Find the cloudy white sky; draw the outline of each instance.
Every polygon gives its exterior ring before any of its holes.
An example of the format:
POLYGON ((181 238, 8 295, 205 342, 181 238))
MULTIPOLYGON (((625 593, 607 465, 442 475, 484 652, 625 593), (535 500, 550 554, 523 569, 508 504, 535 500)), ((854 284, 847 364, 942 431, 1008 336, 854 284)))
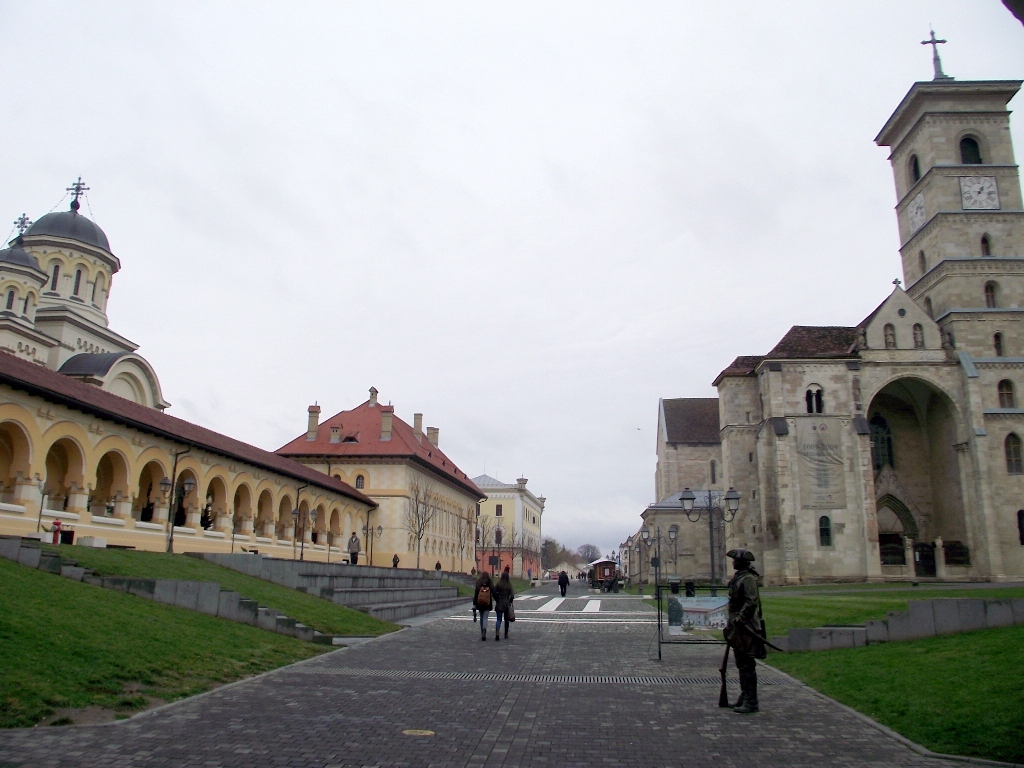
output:
MULTIPOLYGON (((0 132, 6 181, 0 188, 0 216, 37 218, 53 208, 78 174, 91 186, 86 213, 104 228, 123 267, 114 282, 109 319, 157 368, 173 414, 273 450, 304 430, 306 406, 318 400, 326 415, 361 403, 373 384, 408 422, 417 411, 440 430, 442 448, 470 475, 486 472, 509 482, 521 474, 549 501, 543 530, 573 546, 592 541, 607 551, 637 527, 639 511, 653 499, 658 397, 713 396, 712 379, 736 355, 766 352, 792 324, 854 324, 886 296, 900 271, 888 154, 871 141, 913 81, 932 78, 930 49, 919 44, 934 23, 947 72, 960 79, 1009 79, 1024 76, 1024 29, 997 0, 749 3, 643 2, 391 3, 54 3, 5 0, 0 6, 4 43, 0 132)), ((1024 119, 1017 118, 1013 138, 1024 152, 1024 119)))

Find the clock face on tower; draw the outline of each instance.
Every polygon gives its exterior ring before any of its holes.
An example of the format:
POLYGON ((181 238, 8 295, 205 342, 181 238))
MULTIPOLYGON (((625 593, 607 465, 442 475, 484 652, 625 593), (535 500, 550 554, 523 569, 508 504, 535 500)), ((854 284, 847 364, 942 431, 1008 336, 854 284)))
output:
POLYGON ((916 232, 925 222, 926 216, 923 193, 919 193, 910 204, 908 208, 908 218, 910 226, 912 232, 916 232))
POLYGON ((1000 208, 998 191, 995 177, 985 176, 973 176, 969 177, 959 177, 962 200, 962 208, 966 210, 988 210, 1000 208))

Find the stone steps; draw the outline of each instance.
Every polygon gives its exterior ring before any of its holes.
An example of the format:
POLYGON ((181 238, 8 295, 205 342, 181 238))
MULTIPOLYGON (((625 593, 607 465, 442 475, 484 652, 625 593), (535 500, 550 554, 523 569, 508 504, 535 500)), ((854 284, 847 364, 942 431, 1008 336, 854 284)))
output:
POLYGON ((258 605, 256 601, 242 598, 239 593, 222 589, 218 582, 99 576, 91 569, 77 566, 76 561, 63 559, 58 555, 41 551, 39 540, 16 537, 0 536, 0 556, 26 566, 99 587, 113 590, 162 603, 254 626, 307 641, 333 645, 338 644, 333 635, 325 635, 270 608, 258 605))
POLYGON ((443 586, 436 574, 420 569, 400 569, 332 563, 318 563, 271 558, 259 554, 185 553, 191 556, 284 586, 302 591, 389 621, 396 621, 468 602, 468 598, 458 598, 457 588, 443 586))

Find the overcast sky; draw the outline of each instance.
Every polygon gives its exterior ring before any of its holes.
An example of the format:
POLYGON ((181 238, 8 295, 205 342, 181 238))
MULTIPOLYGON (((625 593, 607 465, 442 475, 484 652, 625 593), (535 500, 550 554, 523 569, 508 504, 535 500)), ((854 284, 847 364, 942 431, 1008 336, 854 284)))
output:
MULTIPOLYGON (((38 218, 53 208, 78 174, 91 187, 85 212, 104 229, 121 264, 109 306, 111 327, 136 342, 158 372, 173 414, 272 450, 304 431, 307 406, 317 400, 326 416, 363 402, 371 385, 410 423, 415 411, 440 428, 440 445, 470 476, 529 477, 529 488, 549 498, 543 531, 573 546, 592 541, 606 552, 638 527, 638 513, 653 499, 658 397, 714 396, 711 380, 737 355, 765 353, 792 324, 856 324, 887 295, 900 271, 889 154, 871 141, 913 82, 932 78, 931 49, 919 44, 934 23, 947 73, 959 79, 1009 79, 1024 76, 1024 28, 997 0, 764 3, 692 2, 550 3, 55 3, 3 0, 0 7, 4 44, 0 130, 6 181, 0 188, 0 216, 38 218)), ((1018 152, 1024 151, 1024 117, 1012 129, 1018 152)))

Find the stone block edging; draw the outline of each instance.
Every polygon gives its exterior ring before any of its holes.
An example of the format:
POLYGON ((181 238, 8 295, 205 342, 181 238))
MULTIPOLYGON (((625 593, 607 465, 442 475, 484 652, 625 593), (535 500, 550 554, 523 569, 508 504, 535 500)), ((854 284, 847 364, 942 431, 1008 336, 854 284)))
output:
POLYGON ((815 651, 854 647, 896 641, 909 640, 1024 624, 1024 598, 979 599, 973 598, 940 598, 929 600, 909 600, 907 611, 889 611, 886 619, 867 621, 864 625, 848 626, 830 626, 815 628, 790 628, 787 636, 771 638, 773 643, 788 652, 815 651))
POLYGON ((249 625, 311 642, 333 645, 335 637, 321 633, 269 608, 258 606, 255 601, 242 598, 239 593, 221 589, 220 583, 195 581, 106 576, 98 576, 90 569, 78 567, 74 561, 64 561, 60 556, 42 553, 39 540, 16 537, 0 537, 0 557, 39 570, 115 591, 249 625))

